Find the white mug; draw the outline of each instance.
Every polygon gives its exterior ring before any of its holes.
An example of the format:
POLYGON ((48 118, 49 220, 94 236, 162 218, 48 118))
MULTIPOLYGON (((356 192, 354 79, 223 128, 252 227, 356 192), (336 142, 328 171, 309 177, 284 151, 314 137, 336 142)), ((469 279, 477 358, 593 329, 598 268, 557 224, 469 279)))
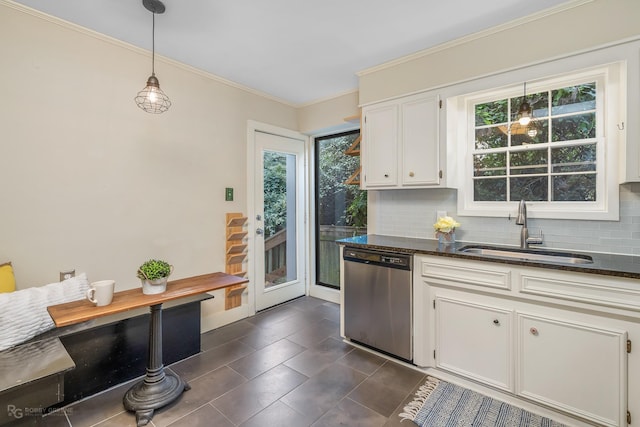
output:
POLYGON ((114 290, 115 280, 102 280, 90 284, 90 287, 87 291, 87 299, 98 306, 104 306, 108 305, 112 302, 114 290))

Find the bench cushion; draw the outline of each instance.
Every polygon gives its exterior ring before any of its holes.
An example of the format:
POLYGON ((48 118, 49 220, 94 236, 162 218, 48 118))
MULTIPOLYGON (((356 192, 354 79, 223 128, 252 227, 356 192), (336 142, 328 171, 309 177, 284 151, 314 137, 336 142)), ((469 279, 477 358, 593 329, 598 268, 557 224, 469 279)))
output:
POLYGON ((11 292, 15 291, 15 279, 13 270, 11 262, 4 263, 0 263, 0 293, 11 292))
POLYGON ((85 298, 89 285, 85 272, 77 276, 58 283, 53 283, 43 286, 28 288, 9 293, 0 293, 0 351, 4 350, 28 340, 37 335, 54 327, 54 323, 47 311, 47 306, 54 305, 85 298))

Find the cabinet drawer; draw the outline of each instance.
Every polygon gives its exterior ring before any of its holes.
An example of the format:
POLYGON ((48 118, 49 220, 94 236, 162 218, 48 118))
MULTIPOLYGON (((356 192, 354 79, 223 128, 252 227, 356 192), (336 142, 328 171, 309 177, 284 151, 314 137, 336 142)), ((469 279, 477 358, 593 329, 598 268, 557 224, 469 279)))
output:
POLYGON ((426 261, 422 261, 421 266, 421 272, 422 276, 445 281, 468 285, 475 287, 487 287, 496 289, 511 290, 511 271, 508 269, 497 267, 488 263, 469 261, 453 261, 443 258, 436 261, 438 262, 426 261))
POLYGON ((545 272, 544 277, 538 272, 527 270, 520 273, 520 293, 537 295, 599 305, 640 311, 640 287, 637 282, 633 282, 629 280, 622 280, 612 277, 590 275, 577 273, 565 274, 554 272, 545 272))

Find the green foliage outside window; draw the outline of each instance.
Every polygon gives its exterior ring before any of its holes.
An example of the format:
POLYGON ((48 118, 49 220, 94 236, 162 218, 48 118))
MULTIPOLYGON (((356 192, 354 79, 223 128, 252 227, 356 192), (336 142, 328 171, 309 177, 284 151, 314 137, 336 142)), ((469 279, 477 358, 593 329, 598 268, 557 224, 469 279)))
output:
POLYGON ((318 203, 317 212, 319 225, 329 225, 362 227, 366 226, 367 202, 367 192, 360 189, 358 185, 351 185, 345 183, 352 173, 357 170, 360 165, 360 158, 356 156, 350 156, 345 153, 358 136, 358 132, 333 138, 319 141, 320 146, 318 152, 318 203))
POLYGON ((264 227, 265 239, 270 237, 286 227, 287 192, 286 190, 287 168, 286 163, 287 159, 285 154, 266 151, 263 156, 264 182, 264 227))
POLYGON ((516 201, 522 199, 537 201, 596 201, 596 195, 596 82, 583 84, 529 94, 525 98, 532 108, 534 120, 526 127, 517 122, 516 112, 524 100, 523 96, 492 101, 475 105, 474 109, 475 137, 473 160, 474 168, 474 201, 516 201))

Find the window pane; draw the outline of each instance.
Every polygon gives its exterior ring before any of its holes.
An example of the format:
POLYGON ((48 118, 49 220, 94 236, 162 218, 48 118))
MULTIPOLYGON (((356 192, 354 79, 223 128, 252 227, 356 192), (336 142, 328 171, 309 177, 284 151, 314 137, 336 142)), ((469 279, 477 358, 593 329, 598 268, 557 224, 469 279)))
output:
POLYGON ((553 189, 553 201, 596 201, 596 174, 583 174, 581 175, 568 175, 554 176, 552 177, 553 189))
POLYGON ((542 150, 535 150, 512 153, 510 156, 510 171, 512 175, 529 174, 534 174, 547 173, 548 168, 547 153, 547 149, 542 150))
MULTIPOLYGON (((590 201, 595 199, 597 174, 604 172, 604 164, 597 164, 601 141, 596 140, 601 113, 597 97, 602 89, 592 76, 582 83, 560 88, 550 85, 544 88, 539 81, 535 91, 517 90, 515 96, 503 99, 482 98, 488 102, 473 104, 474 108, 467 120, 473 120, 474 137, 472 148, 474 201, 481 202, 527 200, 545 202, 572 200, 590 201), (532 117, 529 124, 521 125, 518 121, 518 112, 526 102, 531 109, 532 117)), ((478 204, 476 208, 483 209, 487 206, 478 204)), ((478 96, 473 93, 468 99, 478 96)))
POLYGON ((505 125, 500 127, 493 127, 477 129, 475 131, 475 145, 476 149, 486 149, 506 147, 508 142, 508 137, 503 128, 506 129, 505 125))
POLYGON ((507 99, 481 104, 477 104, 475 107, 475 126, 480 126, 503 123, 506 123, 508 115, 507 110, 507 99))
POLYGON ((571 172, 596 171, 596 144, 590 144, 588 145, 584 145, 567 147, 555 148, 551 149, 552 163, 552 172, 571 172))
POLYGON ((297 268, 295 256, 290 256, 296 253, 296 188, 296 155, 277 152, 265 151, 263 155, 264 173, 264 209, 265 287, 267 288, 297 279, 297 268))
POLYGON ((558 89, 552 91, 552 115, 564 114, 592 110, 596 109, 596 83, 590 83, 579 85, 558 89))
POLYGON ((594 138, 596 133, 595 125, 596 127, 595 112, 572 116, 552 118, 552 141, 563 141, 594 138))
POLYGON ((484 154, 474 155, 474 176, 491 176, 506 175, 506 153, 494 153, 492 154, 484 154))
POLYGON ((496 179, 478 179, 474 180, 474 201, 506 201, 506 178, 498 178, 496 179))
POLYGON ((510 200, 515 201, 523 199, 530 201, 548 201, 548 176, 537 176, 535 177, 524 177, 510 178, 510 183, 511 189, 510 200))

